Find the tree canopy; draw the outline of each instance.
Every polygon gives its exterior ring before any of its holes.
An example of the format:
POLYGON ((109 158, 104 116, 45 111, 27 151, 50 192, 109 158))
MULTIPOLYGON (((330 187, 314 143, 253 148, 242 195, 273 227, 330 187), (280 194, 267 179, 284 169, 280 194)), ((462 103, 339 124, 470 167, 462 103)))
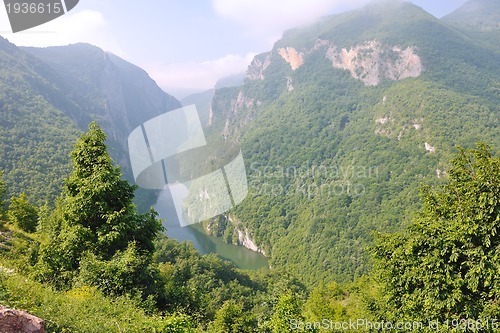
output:
POLYGON ((18 227, 25 231, 30 232, 35 232, 38 222, 38 212, 37 208, 33 205, 29 203, 27 197, 25 193, 21 193, 18 197, 12 197, 10 201, 9 209, 7 213, 8 220, 13 223, 18 227))
POLYGON ((420 215, 404 233, 380 236, 377 243, 373 248, 376 268, 379 274, 387 296, 388 316, 393 318, 419 320, 487 319, 494 318, 500 309, 498 300, 500 295, 500 233, 500 158, 492 156, 490 149, 485 143, 479 143, 477 149, 462 149, 452 162, 453 167, 449 172, 449 182, 435 189, 424 187, 422 192, 423 206, 420 215))
MULTIPOLYGON (((72 153, 73 171, 69 178, 65 180, 63 196, 55 210, 42 227, 50 237, 40 246, 39 269, 38 275, 43 280, 54 281, 59 287, 69 287, 81 268, 81 261, 85 258, 85 267, 94 269, 93 273, 81 272, 86 283, 92 281, 89 275, 112 271, 117 274, 116 267, 123 267, 127 265, 106 264, 100 261, 116 260, 120 262, 126 261, 129 253, 151 257, 154 247, 153 241, 162 227, 154 211, 142 215, 138 213, 132 201, 134 194, 135 186, 122 179, 120 168, 113 165, 105 144, 106 136, 97 123, 93 122, 89 126, 89 131, 81 135, 72 153)), ((148 260, 139 262, 137 269, 146 267, 148 260)), ((107 289, 123 290, 123 286, 108 286, 107 289)), ((136 277, 143 277, 140 273, 136 277)))

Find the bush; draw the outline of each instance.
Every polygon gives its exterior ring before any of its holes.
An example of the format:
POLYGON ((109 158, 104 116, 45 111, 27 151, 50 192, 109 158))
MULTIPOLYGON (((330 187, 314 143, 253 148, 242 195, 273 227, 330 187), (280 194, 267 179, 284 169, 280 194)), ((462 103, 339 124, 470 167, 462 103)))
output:
POLYGON ((85 286, 72 289, 66 292, 54 290, 41 284, 32 281, 23 276, 17 274, 13 271, 0 266, 0 303, 8 307, 22 309, 45 320, 47 332, 61 333, 65 332, 80 333, 105 333, 134 332, 185 333, 194 332, 191 316, 174 314, 166 316, 148 316, 143 309, 137 306, 137 301, 124 297, 110 298, 103 295, 97 288, 85 286))
POLYGON ((25 193, 21 193, 19 197, 12 197, 7 214, 8 219, 15 225, 23 230, 27 232, 35 232, 38 222, 38 212, 37 208, 29 203, 25 193))

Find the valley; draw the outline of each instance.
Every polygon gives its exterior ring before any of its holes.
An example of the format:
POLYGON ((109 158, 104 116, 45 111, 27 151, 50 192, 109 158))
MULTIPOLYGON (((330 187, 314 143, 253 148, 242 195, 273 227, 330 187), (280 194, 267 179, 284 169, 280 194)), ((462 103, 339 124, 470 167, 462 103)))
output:
POLYGON ((499 249, 500 177, 500 24, 500 9, 496 0, 472 0, 440 19, 408 1, 377 2, 285 31, 269 50, 253 56, 245 73, 220 80, 212 89, 184 97, 181 101, 161 89, 145 70, 101 48, 85 43, 47 47, 19 47, 0 36, 0 304, 26 310, 46 319, 48 332, 293 332, 328 332, 322 326, 293 328, 290 323, 346 322, 359 319, 371 322, 421 322, 471 319, 484 322, 500 315, 499 249), (220 172, 222 192, 197 184, 191 200, 211 198, 211 193, 227 193, 230 210, 208 205, 214 217, 184 228, 188 215, 182 215, 171 199, 185 194, 136 187, 129 149, 129 134, 139 127, 147 162, 156 163, 164 183, 186 183, 210 172, 220 172), (144 122, 191 104, 196 106, 197 131, 204 136, 194 151, 177 155, 156 161, 144 122), (246 177, 228 177, 226 166, 241 152, 246 177), (234 195, 248 192, 244 200, 235 205, 234 195))

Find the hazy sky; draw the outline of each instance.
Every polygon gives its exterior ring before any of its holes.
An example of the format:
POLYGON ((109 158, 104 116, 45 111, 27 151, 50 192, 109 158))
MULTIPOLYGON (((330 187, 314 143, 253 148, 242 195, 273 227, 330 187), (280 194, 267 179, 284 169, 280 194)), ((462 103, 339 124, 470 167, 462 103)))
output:
MULTIPOLYGON (((4 7, 0 7, 0 34, 17 45, 41 46, 62 45, 79 42, 88 42, 113 53, 145 69, 164 90, 178 97, 189 91, 210 89, 218 78, 244 71, 255 54, 270 50, 273 44, 282 34, 284 30, 313 21, 319 17, 352 9, 367 4, 369 0, 147 0, 141 2, 121 0, 80 0, 79 4, 67 14, 55 20, 24 32, 12 34, 4 7)), ((462 5, 467 0, 410 0, 437 17, 442 17, 462 5)))

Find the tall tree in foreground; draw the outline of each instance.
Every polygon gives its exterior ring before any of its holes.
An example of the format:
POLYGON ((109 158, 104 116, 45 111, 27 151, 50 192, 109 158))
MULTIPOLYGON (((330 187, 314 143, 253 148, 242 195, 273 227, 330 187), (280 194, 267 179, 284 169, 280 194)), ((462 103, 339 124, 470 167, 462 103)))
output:
POLYGON ((73 172, 65 182, 63 196, 53 214, 41 225, 46 239, 40 246, 39 257, 36 273, 41 280, 51 282, 61 288, 68 288, 77 281, 83 284, 95 285, 109 293, 124 293, 134 285, 139 291, 141 285, 150 285, 148 269, 154 247, 153 241, 162 227, 154 211, 140 216, 132 203, 135 187, 121 178, 122 174, 119 167, 113 165, 105 144, 106 136, 96 122, 89 124, 89 131, 83 134, 77 142, 71 155, 73 160, 73 172), (120 275, 127 275, 127 280, 120 279, 120 275))
POLYGON ((424 188, 422 193, 423 205, 420 215, 403 234, 381 236, 373 250, 376 262, 375 266, 385 287, 389 309, 385 315, 386 319, 401 320, 438 320, 442 323, 449 319, 450 325, 464 319, 487 319, 498 318, 500 308, 500 158, 493 157, 488 146, 480 142, 477 149, 461 150, 452 162, 452 168, 449 172, 449 183, 436 189, 424 188))

